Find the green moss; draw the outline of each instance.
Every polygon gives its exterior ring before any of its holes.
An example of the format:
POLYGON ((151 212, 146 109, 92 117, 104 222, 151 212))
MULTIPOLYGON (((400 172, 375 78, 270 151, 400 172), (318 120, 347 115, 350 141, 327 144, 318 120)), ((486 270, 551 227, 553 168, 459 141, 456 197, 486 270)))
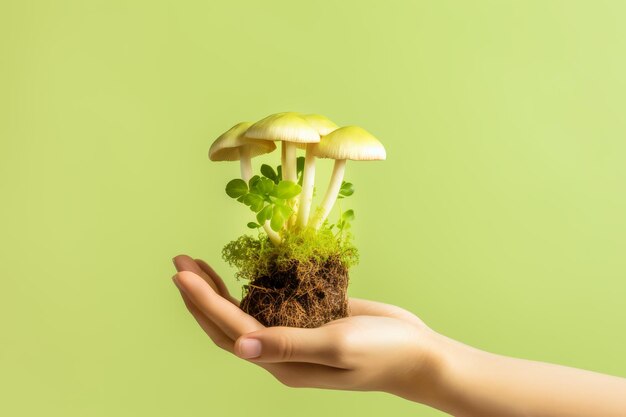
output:
POLYGON ((222 252, 223 259, 238 270, 236 274, 237 279, 253 280, 259 277, 271 275, 273 271, 287 269, 294 261, 303 262, 324 262, 331 257, 337 257, 348 269, 358 263, 358 250, 352 245, 350 233, 335 235, 330 228, 322 227, 319 231, 314 231, 309 229, 295 233, 284 230, 281 234, 284 240, 279 246, 273 246, 266 234, 260 233, 258 237, 243 235, 225 245, 222 252))

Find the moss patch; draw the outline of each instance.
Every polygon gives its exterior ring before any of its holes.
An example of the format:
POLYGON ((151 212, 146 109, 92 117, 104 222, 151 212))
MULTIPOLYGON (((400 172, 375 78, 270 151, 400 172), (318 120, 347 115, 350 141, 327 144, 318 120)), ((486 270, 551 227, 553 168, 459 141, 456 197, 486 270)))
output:
POLYGON ((283 242, 278 246, 274 246, 266 235, 262 233, 257 237, 246 235, 241 236, 237 239, 226 244, 222 252, 223 259, 238 270, 236 274, 237 279, 253 280, 261 276, 270 274, 276 270, 288 270, 294 261, 306 262, 310 261, 323 262, 332 257, 338 258, 339 262, 349 268, 358 263, 358 251, 351 243, 351 238, 349 234, 340 239, 326 227, 317 232, 310 230, 298 233, 283 231, 283 242))
POLYGON ((339 238, 328 228, 323 228, 316 232, 311 230, 297 233, 283 231, 283 243, 275 247, 263 233, 256 237, 244 235, 226 245, 223 250, 223 258, 232 266, 237 268, 236 278, 248 280, 249 284, 243 286, 242 309, 267 326, 317 327, 325 323, 348 315, 347 288, 349 279, 348 270, 359 261, 357 249, 353 246, 349 234, 339 238))

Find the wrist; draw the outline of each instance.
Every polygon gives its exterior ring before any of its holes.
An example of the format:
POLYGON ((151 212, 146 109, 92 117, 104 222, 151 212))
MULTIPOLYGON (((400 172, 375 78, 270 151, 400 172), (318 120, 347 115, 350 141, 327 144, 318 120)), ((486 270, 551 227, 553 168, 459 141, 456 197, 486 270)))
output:
POLYGON ((454 382, 457 377, 457 368, 455 364, 472 355, 472 348, 438 333, 426 327, 416 338, 414 345, 413 354, 407 366, 408 371, 406 380, 402 381, 394 387, 389 392, 409 400, 427 405, 448 412, 454 411, 454 382))
POLYGON ((397 377, 387 391, 390 393, 412 401, 430 405, 441 395, 441 384, 445 379, 447 352, 449 343, 447 338, 428 328, 422 328, 415 336, 411 342, 411 348, 401 370, 396 373, 397 377))

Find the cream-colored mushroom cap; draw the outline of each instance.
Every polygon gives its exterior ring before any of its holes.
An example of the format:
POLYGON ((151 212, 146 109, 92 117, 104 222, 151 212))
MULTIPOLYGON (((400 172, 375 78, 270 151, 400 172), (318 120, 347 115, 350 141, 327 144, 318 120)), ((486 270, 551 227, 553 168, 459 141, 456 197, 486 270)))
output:
POLYGON ((261 140, 246 138, 244 134, 253 123, 251 122, 241 122, 231 128, 216 139, 209 149, 209 159, 213 161, 233 161, 240 160, 240 150, 244 145, 249 149, 250 157, 254 157, 263 154, 269 153, 276 149, 274 142, 269 140, 261 140))
POLYGON ((363 128, 356 126, 346 126, 338 129, 323 137, 322 141, 313 147, 313 154, 319 158, 329 158, 339 160, 343 159, 356 160, 386 160, 386 152, 384 147, 381 142, 363 128))
POLYGON ((311 126, 317 130, 320 136, 324 136, 339 128, 339 126, 325 116, 318 114, 304 114, 300 116, 308 122, 311 126))
POLYGON ((312 126, 296 112, 283 112, 268 116, 249 127, 245 134, 247 138, 267 140, 277 140, 286 142, 301 143, 315 143, 320 141, 320 136, 316 129, 312 126))
MULTIPOLYGON (((325 116, 318 114, 304 114, 300 116, 309 123, 313 128, 317 130, 320 136, 324 136, 339 128, 339 126, 325 116)), ((298 143, 297 147, 301 149, 306 149, 306 143, 298 143)))

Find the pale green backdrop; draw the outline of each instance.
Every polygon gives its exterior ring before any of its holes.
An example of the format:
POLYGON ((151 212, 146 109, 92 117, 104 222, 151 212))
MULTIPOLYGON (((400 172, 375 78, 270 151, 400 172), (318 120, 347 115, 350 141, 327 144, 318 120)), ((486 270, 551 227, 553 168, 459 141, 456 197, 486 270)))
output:
MULTIPOLYGON (((389 155, 386 162, 348 164, 347 176, 358 188, 350 203, 358 215, 354 230, 362 261, 352 274, 351 295, 397 304, 413 311, 440 332, 486 350, 626 376, 626 307, 626 4, 621 1, 178 1, 3 1, 0 6, 0 193, 0 416, 293 416, 344 415, 440 416, 440 412, 381 393, 358 393, 284 388, 267 373, 216 348, 189 317, 171 281, 173 255, 187 253, 211 262, 236 294, 241 287, 220 257, 222 244, 244 232, 249 212, 226 197, 222 186, 239 172, 236 164, 210 163, 206 154, 212 139, 239 120, 255 120, 270 113, 289 110, 324 113, 340 124, 360 124, 382 139, 389 155)), ((321 181, 328 178, 329 163, 319 164, 321 181)))

